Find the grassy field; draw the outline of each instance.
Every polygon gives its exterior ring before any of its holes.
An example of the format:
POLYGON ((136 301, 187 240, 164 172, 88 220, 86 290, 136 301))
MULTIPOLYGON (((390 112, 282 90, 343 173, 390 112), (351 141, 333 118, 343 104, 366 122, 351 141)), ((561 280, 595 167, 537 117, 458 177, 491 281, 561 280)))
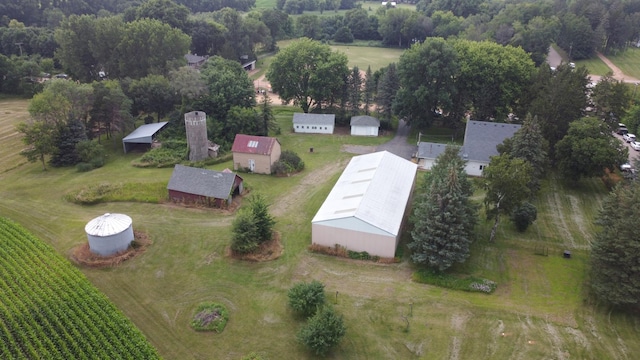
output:
MULTIPOLYGON (((389 48, 384 48, 372 46, 355 46, 330 44, 330 47, 335 51, 341 52, 347 55, 348 59, 348 67, 351 68, 357 65, 361 71, 366 71, 367 67, 370 66, 373 72, 388 65, 393 62, 398 62, 400 57, 404 51, 403 49, 389 48)), ((296 40, 286 40, 277 42, 280 49, 286 48, 289 44, 296 40)), ((256 64, 258 67, 270 65, 269 58, 259 60, 264 62, 256 64)))
POLYGON ((612 71, 608 66, 597 57, 593 57, 595 58, 584 60, 580 60, 575 62, 577 66, 584 66, 588 69, 588 73, 595 75, 603 76, 612 71))
POLYGON ((630 47, 626 50, 621 52, 616 52, 612 54, 608 54, 607 57, 609 59, 627 75, 635 78, 640 80, 640 48, 630 47))
MULTIPOLYGON (((243 174, 250 192, 263 194, 271 203, 285 250, 278 260, 260 263, 236 261, 226 256, 233 215, 215 210, 187 209, 167 204, 117 203, 81 206, 65 201, 65 194, 95 183, 167 183, 172 169, 139 169, 130 165, 141 153, 122 154, 119 141, 106 142, 112 151, 105 167, 84 174, 71 169, 42 170, 38 163, 26 163, 16 154, 22 146, 17 135, 3 139, 3 152, 0 177, 0 215, 18 222, 66 256, 74 247, 87 241, 83 226, 91 219, 108 211, 131 215, 134 229, 147 232, 154 243, 143 255, 114 268, 81 270, 137 325, 165 359, 235 359, 254 351, 268 359, 316 359, 294 340, 301 323, 286 306, 286 292, 296 281, 317 279, 325 283, 328 296, 346 319, 347 336, 327 358, 343 359, 633 359, 640 349, 638 317, 606 312, 584 302, 588 251, 595 229, 593 219, 606 191, 597 179, 568 185, 553 177, 544 183, 538 205, 538 221, 523 235, 506 221, 500 226, 496 243, 487 243, 491 223, 481 220, 471 259, 456 271, 498 281, 498 290, 492 295, 454 291, 411 282, 412 266, 407 260, 390 265, 345 260, 309 253, 310 221, 352 155, 341 151, 343 144, 376 146, 390 138, 353 138, 347 135, 319 136, 290 133, 292 109, 278 107, 275 111, 282 127, 281 148, 297 151, 308 166, 302 174, 283 178, 243 174), (222 334, 196 333, 188 325, 195 307, 205 300, 224 304, 230 312, 229 323, 222 334), (565 248, 573 251, 571 260, 560 256, 565 248), (535 255, 546 250, 548 256, 535 255), (403 315, 410 321, 408 330, 403 315)), ((8 135, 19 120, 26 118, 27 101, 2 100, 0 117, 0 133, 8 135)), ((211 168, 221 170, 232 165, 224 162, 211 168)), ((479 190, 475 199, 483 198, 479 190)))

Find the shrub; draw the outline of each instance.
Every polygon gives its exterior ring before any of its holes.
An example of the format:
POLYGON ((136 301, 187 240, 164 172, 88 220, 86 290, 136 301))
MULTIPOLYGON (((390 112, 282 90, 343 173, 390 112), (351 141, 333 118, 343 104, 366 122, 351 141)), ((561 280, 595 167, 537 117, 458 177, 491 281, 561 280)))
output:
POLYGON ((304 168, 304 163, 301 159, 295 152, 288 150, 284 150, 281 154, 279 160, 274 163, 273 173, 280 175, 289 174, 295 172, 302 171, 304 168))
POLYGON ((532 204, 528 202, 525 202, 512 213, 511 219, 514 223, 518 231, 522 232, 526 231, 529 226, 536 220, 537 216, 537 208, 532 204))
POLYGON ((214 331, 218 333, 223 331, 228 321, 228 312, 224 306, 220 304, 211 302, 207 302, 199 305, 196 309, 193 320, 191 322, 191 327, 198 331, 214 331))
POLYGON ((252 211, 240 211, 237 216, 232 225, 232 235, 231 250, 237 253, 244 254, 250 253, 256 250, 259 246, 258 227, 256 223, 256 219, 252 211))
POLYGON ((253 195, 250 201, 250 209, 253 214, 256 227, 257 237, 257 242, 265 242, 271 240, 273 228, 275 224, 273 217, 269 214, 268 209, 268 205, 264 197, 260 195, 253 195))
POLYGON ((470 276, 462 278, 445 273, 422 269, 413 274, 413 280, 420 283, 429 284, 451 289, 472 292, 480 292, 490 294, 496 290, 497 284, 493 281, 486 279, 470 276))
POLYGON ((254 352, 249 353, 249 354, 242 357, 241 360, 264 360, 264 358, 258 354, 254 352))
POLYGON ((76 151, 81 162, 77 164, 76 169, 80 172, 84 172, 89 171, 93 169, 102 167, 105 163, 106 158, 106 154, 103 146, 96 141, 84 140, 86 141, 81 141, 76 144, 76 151))
POLYGON ((288 292, 289 305, 295 312, 305 317, 309 317, 314 315, 319 307, 325 303, 324 285, 320 282, 315 280, 309 283, 303 282, 296 283, 288 292))
POLYGON ((345 334, 346 330, 342 316, 337 314, 331 306, 325 306, 316 313, 300 331, 297 336, 298 340, 312 350, 317 355, 324 356, 333 346, 337 345, 345 334))

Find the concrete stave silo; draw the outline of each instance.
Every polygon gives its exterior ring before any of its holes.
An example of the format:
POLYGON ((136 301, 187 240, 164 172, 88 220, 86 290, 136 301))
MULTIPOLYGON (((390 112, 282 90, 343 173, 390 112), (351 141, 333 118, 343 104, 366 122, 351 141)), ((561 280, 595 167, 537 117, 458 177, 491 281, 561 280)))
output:
POLYGON ((189 161, 200 161, 208 158, 208 143, 206 123, 206 113, 201 111, 193 111, 185 114, 185 120, 186 136, 189 149, 189 161))

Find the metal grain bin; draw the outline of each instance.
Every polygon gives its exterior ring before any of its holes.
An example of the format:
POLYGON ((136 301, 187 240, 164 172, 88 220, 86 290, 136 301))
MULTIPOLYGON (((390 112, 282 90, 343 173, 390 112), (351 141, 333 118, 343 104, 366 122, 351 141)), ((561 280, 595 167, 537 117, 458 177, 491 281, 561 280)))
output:
POLYGON ((134 235, 132 225, 132 220, 129 216, 122 214, 117 214, 107 213, 88 222, 85 228, 91 252, 103 256, 109 256, 117 253, 126 250, 134 239, 134 235))

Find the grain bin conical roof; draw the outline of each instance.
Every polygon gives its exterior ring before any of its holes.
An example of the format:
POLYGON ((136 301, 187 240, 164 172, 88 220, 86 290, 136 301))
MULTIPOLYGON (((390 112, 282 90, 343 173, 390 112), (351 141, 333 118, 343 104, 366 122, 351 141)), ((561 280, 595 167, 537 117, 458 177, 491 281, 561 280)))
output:
POLYGON ((132 219, 128 216, 123 214, 106 213, 90 221, 85 227, 85 232, 89 235, 103 237, 121 233, 122 232, 130 227, 132 223, 132 219))

